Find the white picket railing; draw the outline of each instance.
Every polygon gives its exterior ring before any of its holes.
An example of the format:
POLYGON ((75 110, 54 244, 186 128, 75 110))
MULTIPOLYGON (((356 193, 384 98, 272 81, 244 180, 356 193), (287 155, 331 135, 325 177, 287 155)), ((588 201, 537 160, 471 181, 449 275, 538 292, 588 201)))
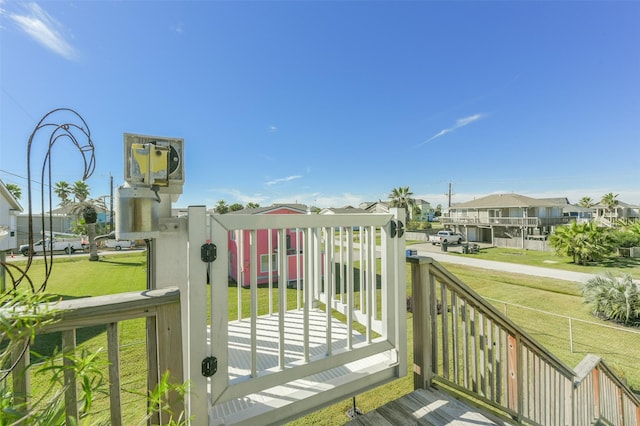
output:
MULTIPOLYGON (((217 258, 210 266, 211 295, 209 324, 194 324, 193 306, 189 329, 193 332, 190 345, 196 343, 204 327, 208 327, 207 365, 216 364, 217 370, 205 383, 210 400, 210 424, 230 424, 253 423, 258 415, 262 423, 278 423, 355 395, 406 374, 406 303, 405 242, 400 217, 404 219, 404 212, 398 208, 393 214, 297 215, 212 215, 203 221, 190 212, 189 231, 191 244, 201 244, 193 239, 200 228, 201 241, 210 240, 217 246, 217 258)), ((198 394, 205 382, 197 379, 192 393, 198 394)))

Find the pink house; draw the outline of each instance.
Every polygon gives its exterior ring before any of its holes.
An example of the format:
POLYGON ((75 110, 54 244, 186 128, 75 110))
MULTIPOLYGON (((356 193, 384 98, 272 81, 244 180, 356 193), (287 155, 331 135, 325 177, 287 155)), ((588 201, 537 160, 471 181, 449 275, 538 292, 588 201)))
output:
MULTIPOLYGON (((249 287, 251 278, 250 245, 250 230, 230 231, 228 240, 229 260, 229 277, 244 287, 249 287), (237 264, 240 257, 241 264, 237 264)), ((257 272, 257 284, 265 284, 269 283, 269 270, 271 272, 273 283, 278 280, 278 253, 280 249, 278 239, 278 233, 276 229, 271 230, 271 242, 268 229, 257 230, 257 251, 259 268, 257 272)), ((286 229, 285 247, 287 254, 288 269, 287 282, 297 281, 298 270, 303 276, 302 235, 298 236, 296 229, 286 229)), ((251 209, 244 209, 226 214, 307 214, 307 206, 296 204, 286 205, 282 204, 251 209)))

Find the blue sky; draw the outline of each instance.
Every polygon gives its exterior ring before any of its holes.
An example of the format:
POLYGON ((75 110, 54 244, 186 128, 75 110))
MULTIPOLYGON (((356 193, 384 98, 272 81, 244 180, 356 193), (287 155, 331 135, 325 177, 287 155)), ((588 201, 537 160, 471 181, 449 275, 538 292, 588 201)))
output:
MULTIPOLYGON (((117 186, 123 183, 123 132, 185 138, 186 184, 177 206, 257 201, 261 206, 288 201, 333 208, 386 198, 393 187, 409 186, 415 196, 446 207, 449 181, 453 186, 453 203, 498 192, 512 192, 535 197, 568 197, 572 203, 587 195, 599 200, 604 193, 615 192, 623 202, 640 203, 640 1, 405 1, 192 1, 188 2, 106 1, 0 2, 0 180, 26 187, 26 140, 43 114, 60 106, 76 110, 89 124, 97 158, 96 171, 88 181, 94 197, 108 195, 110 175, 117 186)), ((74 182, 83 176, 80 156, 62 142, 52 153, 52 180, 74 182)), ((34 143, 33 162, 39 174, 45 142, 34 143)))

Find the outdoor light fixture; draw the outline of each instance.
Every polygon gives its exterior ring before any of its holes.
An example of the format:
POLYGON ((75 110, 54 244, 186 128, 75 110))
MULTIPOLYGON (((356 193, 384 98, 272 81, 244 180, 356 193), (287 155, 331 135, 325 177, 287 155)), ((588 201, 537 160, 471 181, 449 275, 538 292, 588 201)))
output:
POLYGON ((124 176, 126 184, 117 189, 116 198, 117 205, 116 226, 116 235, 118 239, 144 239, 157 238, 159 234, 159 223, 161 194, 170 194, 170 202, 176 202, 183 189, 184 179, 184 139, 159 137, 124 133, 124 176))
POLYGON ((159 194, 172 194, 172 201, 177 201, 178 196, 182 193, 185 176, 184 171, 184 140, 179 138, 171 138, 140 135, 124 133, 124 161, 125 181, 131 186, 137 186, 158 187, 159 194))

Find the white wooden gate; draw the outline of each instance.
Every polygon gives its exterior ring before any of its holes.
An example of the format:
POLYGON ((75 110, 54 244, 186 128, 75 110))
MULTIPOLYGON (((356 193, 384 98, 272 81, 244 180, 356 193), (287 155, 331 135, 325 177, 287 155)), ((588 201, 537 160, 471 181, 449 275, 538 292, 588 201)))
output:
POLYGON ((202 206, 189 209, 189 297, 187 373, 191 382, 190 413, 196 420, 208 416, 210 424, 265 424, 282 423, 407 374, 405 243, 402 226, 405 211, 395 208, 392 214, 292 215, 206 215, 202 206), (216 245, 217 259, 209 264, 200 259, 201 246, 209 241, 216 245), (208 297, 205 276, 210 278, 208 297))

